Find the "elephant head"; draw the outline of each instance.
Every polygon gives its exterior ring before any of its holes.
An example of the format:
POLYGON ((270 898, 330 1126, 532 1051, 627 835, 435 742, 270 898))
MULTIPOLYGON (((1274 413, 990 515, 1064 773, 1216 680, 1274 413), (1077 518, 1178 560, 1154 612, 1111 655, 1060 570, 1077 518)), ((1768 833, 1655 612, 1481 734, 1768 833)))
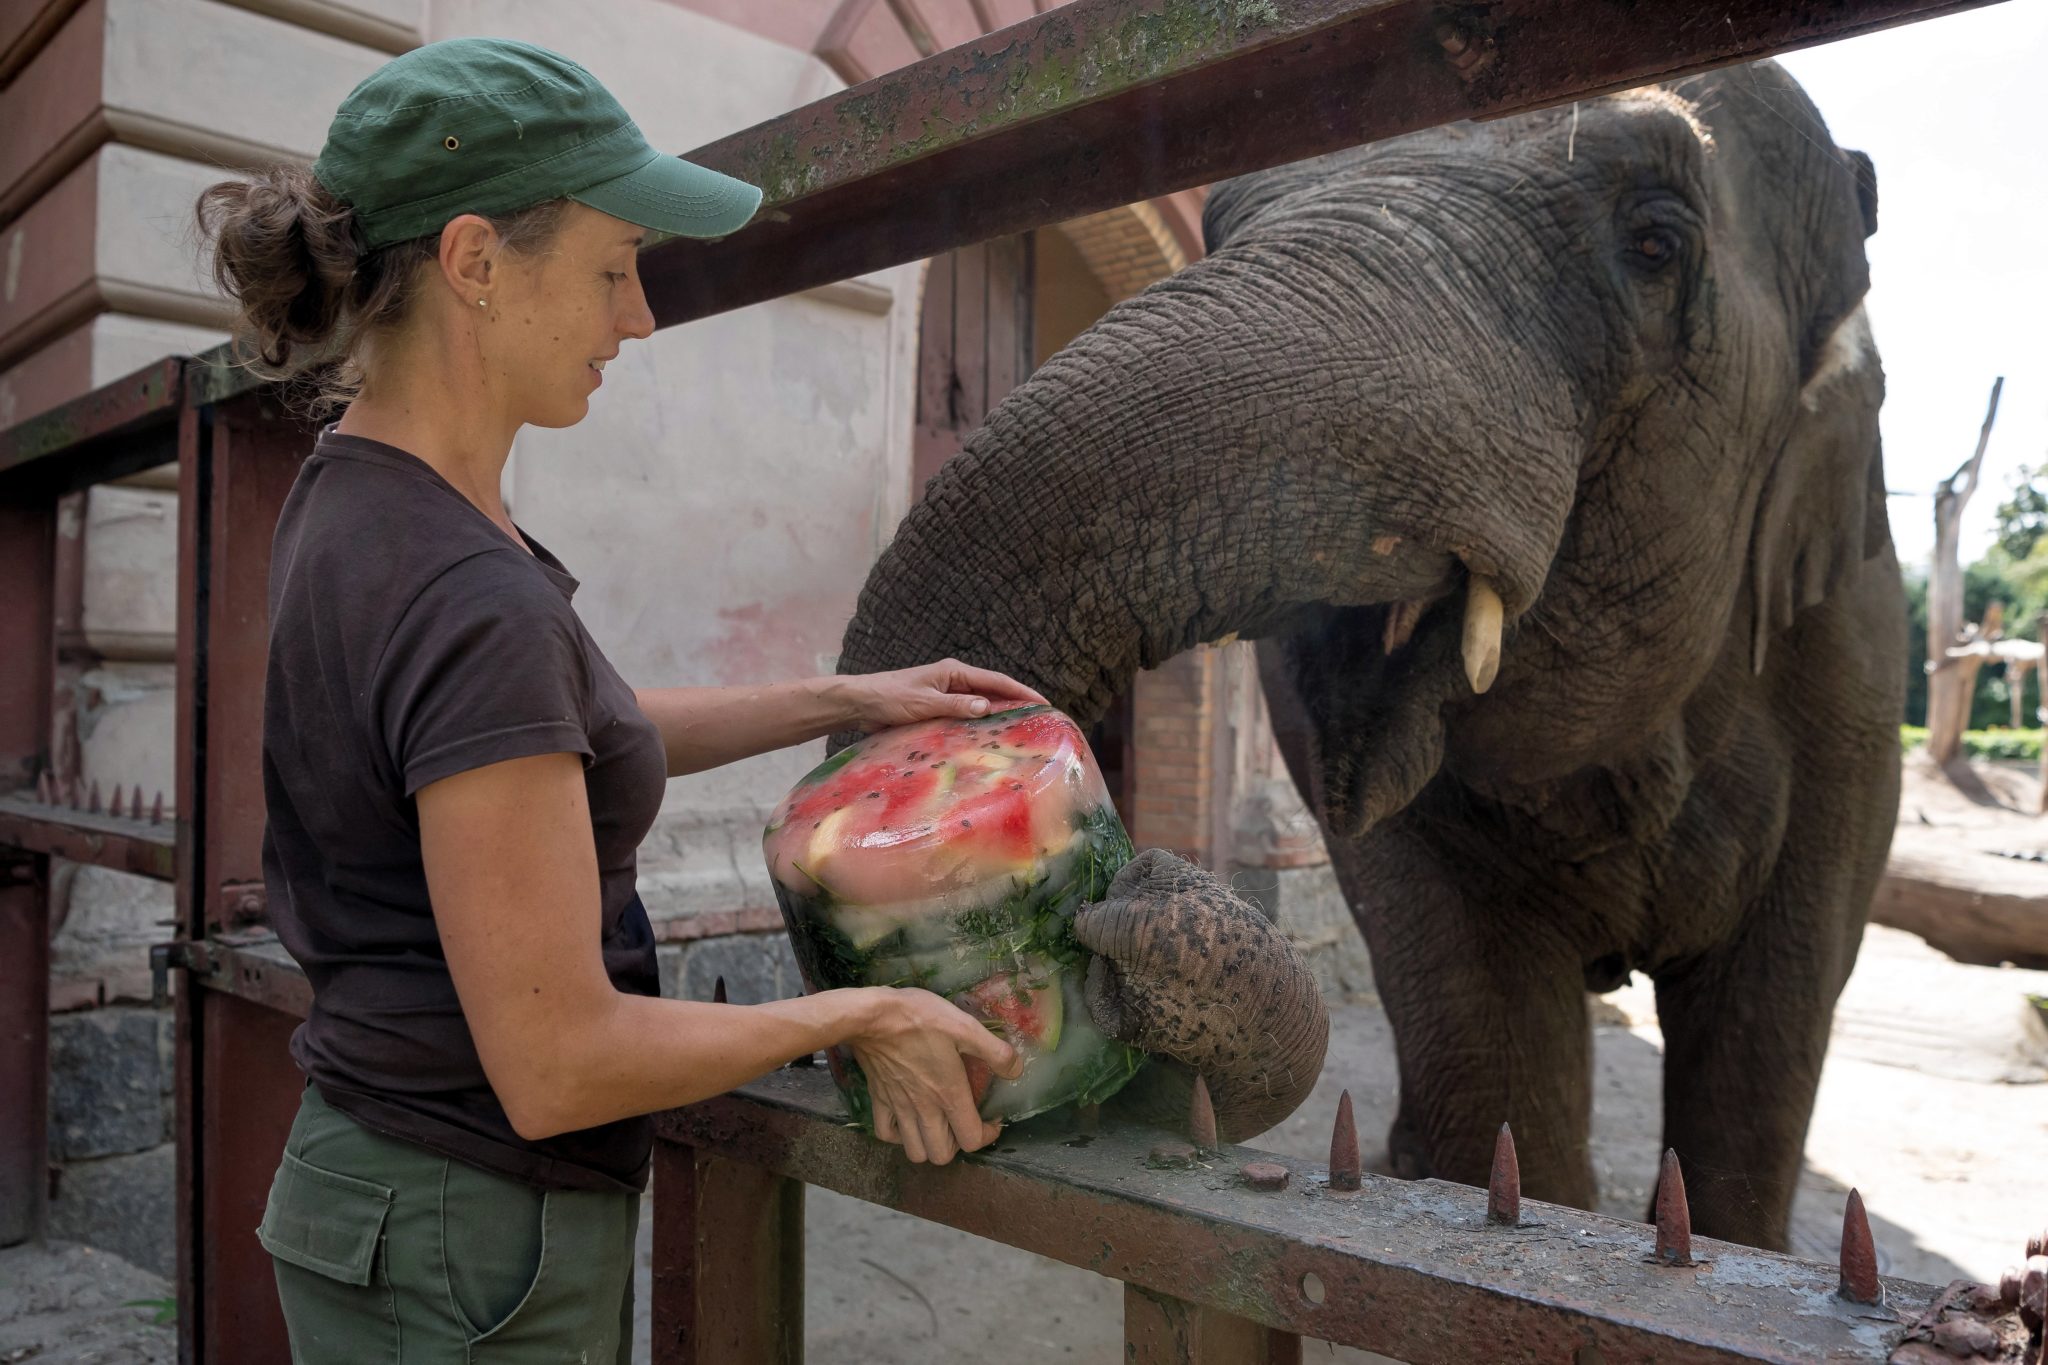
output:
MULTIPOLYGON (((1209 196, 1205 258, 1114 308, 1019 387, 929 485, 867 581, 840 658, 848 672, 895 667, 950 653, 1022 678, 1086 724, 1143 668, 1224 636, 1264 637, 1306 720, 1305 793, 1334 841, 1354 839, 1405 808, 1441 773, 1488 800, 1551 819, 1565 781, 1592 769, 1649 773, 1617 819, 1641 839, 1676 817, 1686 784, 1668 780, 1717 721, 1697 716, 1685 744, 1664 739, 1731 651, 1759 671, 1793 621, 1889 544, 1875 419, 1882 381, 1862 312, 1876 191, 1867 158, 1837 150, 1803 91, 1769 62, 1496 122, 1428 131, 1237 179, 1209 196)), ((1278 1032, 1254 1020, 1234 1045, 1258 1051, 1278 1032)))

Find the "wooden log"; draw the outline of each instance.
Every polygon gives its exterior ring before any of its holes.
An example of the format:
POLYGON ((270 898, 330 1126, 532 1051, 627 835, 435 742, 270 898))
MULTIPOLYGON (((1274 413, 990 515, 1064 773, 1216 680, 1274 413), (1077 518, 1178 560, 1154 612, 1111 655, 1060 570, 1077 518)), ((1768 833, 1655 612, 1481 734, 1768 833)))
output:
POLYGON ((1956 844, 1952 831, 1900 829, 1885 874, 1872 901, 1872 921, 1912 932, 1955 960, 1974 965, 1997 965, 2003 962, 2036 969, 2048 969, 2048 864, 1996 856, 1956 844))

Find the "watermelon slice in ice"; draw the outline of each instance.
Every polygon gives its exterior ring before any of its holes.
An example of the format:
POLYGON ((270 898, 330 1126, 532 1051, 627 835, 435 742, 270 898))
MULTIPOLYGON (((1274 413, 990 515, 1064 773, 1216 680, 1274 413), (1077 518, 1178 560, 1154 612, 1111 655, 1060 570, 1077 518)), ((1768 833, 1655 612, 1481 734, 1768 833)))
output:
MULTIPOLYGON (((834 756, 798 783, 776 810, 763 837, 765 853, 796 953, 810 990, 861 985, 919 986, 939 992, 1004 1035, 1027 1058, 1023 1076, 1012 1082, 974 1074, 980 1111, 988 1118, 1020 1119, 1067 1102, 1096 1103, 1128 1081, 1142 1057, 1094 1028, 1080 991, 1087 956, 1071 936, 1072 917, 1081 904, 1099 899, 1132 850, 1084 739, 1071 719, 1039 705, 971 720, 933 721, 876 734, 834 756)), ((844 1071, 857 1117, 867 1113, 856 1067, 844 1071)))

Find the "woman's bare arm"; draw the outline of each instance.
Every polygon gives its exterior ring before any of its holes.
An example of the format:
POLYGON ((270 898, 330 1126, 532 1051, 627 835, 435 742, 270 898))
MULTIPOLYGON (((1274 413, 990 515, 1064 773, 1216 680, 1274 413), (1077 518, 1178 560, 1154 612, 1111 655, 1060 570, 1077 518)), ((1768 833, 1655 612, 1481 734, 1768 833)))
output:
POLYGON ((1038 693, 999 673, 973 668, 950 659, 917 668, 879 674, 825 677, 753 686, 652 689, 635 692, 640 706, 661 732, 671 777, 697 772, 848 729, 875 729, 943 716, 974 716, 1007 706, 1044 702, 1038 693))
POLYGON ((553 754, 501 762, 432 783, 418 793, 423 858, 437 927, 485 1071, 516 1132, 531 1140, 701 1100, 767 1073, 797 1056, 831 1045, 850 1044, 864 1060, 879 1107, 896 1118, 888 1133, 915 1159, 942 1161, 994 1139, 996 1127, 979 1119, 966 1082, 962 1053, 984 1059, 1000 1074, 1014 1075, 1022 1064, 1011 1047, 967 1014, 929 992, 878 988, 835 991, 749 1007, 636 997, 614 989, 601 959, 599 879, 581 761, 572 754, 553 754))

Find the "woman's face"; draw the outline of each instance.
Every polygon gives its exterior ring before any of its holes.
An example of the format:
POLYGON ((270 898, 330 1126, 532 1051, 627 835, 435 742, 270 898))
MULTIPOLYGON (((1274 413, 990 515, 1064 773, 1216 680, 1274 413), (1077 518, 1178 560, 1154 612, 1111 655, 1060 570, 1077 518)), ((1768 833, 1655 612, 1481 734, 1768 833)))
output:
POLYGON ((603 382, 602 369, 626 340, 649 337, 654 325, 637 270, 638 251, 646 236, 642 229, 579 203, 565 204, 555 241, 530 253, 501 258, 502 268, 493 271, 486 322, 480 333, 487 372, 518 422, 553 428, 571 426, 587 414, 590 396, 603 382))

